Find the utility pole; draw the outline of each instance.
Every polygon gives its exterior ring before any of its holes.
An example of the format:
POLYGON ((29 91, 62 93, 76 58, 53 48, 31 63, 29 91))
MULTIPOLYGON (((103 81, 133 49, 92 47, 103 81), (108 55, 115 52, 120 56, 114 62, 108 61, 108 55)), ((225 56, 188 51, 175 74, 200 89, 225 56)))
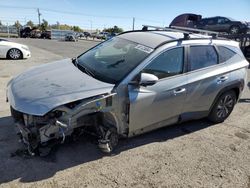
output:
POLYGON ((8 38, 10 38, 9 25, 7 21, 7 28, 8 38))
POLYGON ((134 30, 135 22, 135 17, 133 17, 133 23, 132 30, 134 30))
POLYGON ((37 10, 38 15, 39 25, 39 27, 41 23, 40 22, 40 16, 42 15, 39 10, 39 7, 37 10))

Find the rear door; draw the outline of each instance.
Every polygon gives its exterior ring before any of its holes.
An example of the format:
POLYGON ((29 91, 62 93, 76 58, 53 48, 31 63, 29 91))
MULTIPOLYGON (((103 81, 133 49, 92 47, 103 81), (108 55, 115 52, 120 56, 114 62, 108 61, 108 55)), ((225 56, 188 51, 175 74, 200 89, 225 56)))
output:
POLYGON ((199 118, 203 116, 206 116, 217 95, 225 86, 225 85, 229 80, 229 74, 226 67, 222 64, 219 64, 219 59, 215 46, 208 44, 203 45, 190 45, 189 50, 188 60, 189 58, 188 65, 188 78, 189 82, 187 87, 188 91, 187 97, 186 104, 183 110, 184 112, 183 119, 190 119, 199 118))
POLYGON ((210 18, 209 20, 208 18, 207 24, 205 28, 206 30, 217 31, 217 22, 218 18, 210 18))
POLYGON ((230 27, 230 22, 227 18, 221 17, 220 16, 217 20, 217 23, 215 27, 215 30, 221 32, 227 32, 230 27))

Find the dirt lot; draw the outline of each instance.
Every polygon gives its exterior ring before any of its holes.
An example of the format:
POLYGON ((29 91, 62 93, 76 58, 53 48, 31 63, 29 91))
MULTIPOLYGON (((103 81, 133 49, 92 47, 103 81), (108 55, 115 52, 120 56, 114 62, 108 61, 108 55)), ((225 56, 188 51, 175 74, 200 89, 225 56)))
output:
POLYGON ((127 140, 122 140, 114 154, 110 156, 105 155, 100 152, 92 139, 83 138, 74 143, 68 143, 61 145, 49 156, 45 158, 38 157, 26 158, 10 155, 21 147, 15 134, 13 123, 10 117, 9 107, 5 100, 5 87, 8 81, 14 76, 30 67, 41 64, 69 57, 74 57, 97 43, 91 41, 69 42, 64 42, 44 40, 20 39, 12 39, 15 41, 29 45, 33 56, 27 60, 9 61, 11 60, 0 60, 0 187, 117 187, 220 187, 231 188, 241 187, 250 188, 250 88, 246 88, 242 97, 228 120, 220 124, 212 125, 204 120, 190 122, 165 128, 127 140))

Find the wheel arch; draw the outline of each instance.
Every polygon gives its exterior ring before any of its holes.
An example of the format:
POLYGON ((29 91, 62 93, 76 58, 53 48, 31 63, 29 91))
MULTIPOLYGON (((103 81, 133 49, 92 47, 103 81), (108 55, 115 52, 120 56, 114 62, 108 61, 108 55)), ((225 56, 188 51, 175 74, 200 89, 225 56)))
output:
POLYGON ((209 110, 209 114, 210 113, 213 107, 220 96, 224 93, 228 91, 234 91, 236 95, 236 100, 238 101, 240 94, 240 93, 243 89, 244 85, 244 80, 240 80, 242 81, 238 81, 228 86, 227 86, 219 91, 214 100, 209 110))

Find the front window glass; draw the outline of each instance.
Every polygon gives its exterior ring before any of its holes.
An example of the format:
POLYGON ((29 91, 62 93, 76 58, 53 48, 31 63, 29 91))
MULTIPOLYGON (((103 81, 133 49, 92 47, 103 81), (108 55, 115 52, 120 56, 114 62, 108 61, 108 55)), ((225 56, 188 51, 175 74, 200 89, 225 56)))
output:
POLYGON ((120 81, 138 65, 153 51, 153 49, 133 42, 123 39, 115 37, 101 44, 81 55, 78 59, 79 68, 83 67, 87 69, 95 78, 105 82, 112 83, 117 83, 120 81))
POLYGON ((169 50, 165 52, 164 52, 154 59, 142 72, 147 73, 153 74, 159 78, 160 79, 179 74, 183 72, 183 65, 184 59, 183 57, 184 51, 182 47, 181 48, 177 48, 169 50))

